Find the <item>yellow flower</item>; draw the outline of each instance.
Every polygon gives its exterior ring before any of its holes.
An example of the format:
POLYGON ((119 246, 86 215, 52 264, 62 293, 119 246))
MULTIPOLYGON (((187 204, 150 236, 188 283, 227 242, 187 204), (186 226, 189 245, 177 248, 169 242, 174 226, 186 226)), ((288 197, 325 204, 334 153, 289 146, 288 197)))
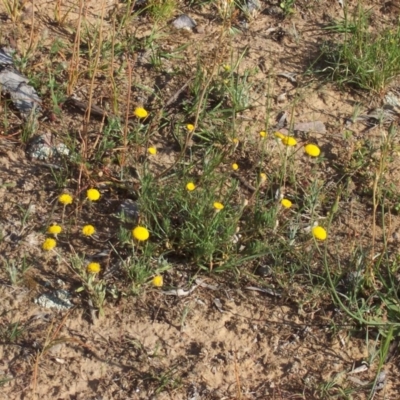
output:
POLYGON ((221 211, 224 207, 224 205, 222 203, 218 202, 214 202, 213 205, 214 208, 219 211, 220 209, 221 211))
POLYGON ((195 128, 193 124, 187 124, 186 127, 187 130, 191 132, 191 130, 192 132, 195 128))
POLYGON ((96 262, 92 262, 88 264, 87 268, 87 272, 92 274, 96 274, 100 272, 101 268, 100 264, 96 262))
POLYGON ((43 243, 42 245, 42 249, 45 251, 49 251, 55 248, 57 244, 56 240, 52 238, 47 238, 43 243))
POLYGON ((152 284, 157 287, 162 287, 163 285, 163 277, 160 275, 156 275, 152 280, 152 284))
POLYGON ((50 234, 52 234, 56 235, 62 232, 62 227, 58 225, 54 224, 54 225, 49 226, 47 232, 50 234))
POLYGON ((188 182, 186 186, 186 189, 189 191, 191 191, 195 190, 196 187, 194 183, 192 182, 188 182))
POLYGON ((97 189, 91 188, 92 189, 88 189, 86 193, 87 194, 87 198, 92 201, 98 201, 101 195, 99 191, 97 189))
POLYGON ((284 135, 283 134, 279 132, 275 132, 274 135, 276 137, 280 139, 282 139, 286 136, 284 135))
POLYGON ((68 205, 72 203, 73 201, 73 197, 70 195, 66 193, 63 193, 65 194, 61 194, 58 198, 58 201, 64 205, 68 205))
POLYGON ((232 165, 232 169, 235 171, 239 169, 239 167, 237 163, 233 163, 232 165))
POLYGON ((149 232, 145 227, 137 226, 132 230, 132 234, 135 239, 139 241, 144 241, 148 240, 149 236, 149 232))
POLYGON ((239 143, 239 139, 235 137, 235 138, 232 139, 233 144, 238 145, 239 143))
POLYGON ((314 237, 318 240, 324 241, 327 237, 327 233, 325 229, 323 227, 319 226, 316 226, 312 228, 312 233, 314 237))
POLYGON ((223 67, 225 71, 230 72, 231 70, 231 66, 229 65, 224 65, 223 67))
POLYGON ((151 155, 156 155, 157 151, 158 150, 154 147, 149 147, 148 149, 148 153, 151 155))
POLYGON ((258 134, 260 134, 260 137, 265 138, 267 135, 268 134, 264 131, 262 131, 258 134))
POLYGON ((285 137, 281 138, 282 143, 287 146, 295 146, 297 143, 296 139, 294 137, 288 136, 283 136, 285 137))
POLYGON ((281 200, 281 204, 284 208, 288 208, 292 207, 292 202, 288 199, 285 198, 281 200))
POLYGON ((320 154, 320 149, 317 145, 311 144, 307 144, 305 147, 305 152, 312 157, 318 157, 320 154))
POLYGON ((139 118, 142 119, 146 118, 148 116, 148 112, 142 107, 137 107, 134 111, 134 115, 139 118))
POLYGON ((88 236, 92 236, 96 231, 94 226, 90 225, 85 225, 82 229, 82 231, 83 235, 88 236))
POLYGON ((265 182, 267 179, 267 175, 264 173, 260 173, 259 176, 261 182, 265 182))

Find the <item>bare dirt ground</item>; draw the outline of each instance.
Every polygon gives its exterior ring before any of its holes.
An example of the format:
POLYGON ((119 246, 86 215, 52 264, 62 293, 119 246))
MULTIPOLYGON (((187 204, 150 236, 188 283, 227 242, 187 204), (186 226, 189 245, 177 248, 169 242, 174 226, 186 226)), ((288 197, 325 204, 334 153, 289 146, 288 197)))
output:
MULTIPOLYGON (((376 331, 368 339, 334 307, 331 300, 316 292, 303 298, 303 289, 292 282, 278 296, 247 289, 254 281, 238 281, 233 277, 204 277, 207 286, 199 286, 187 296, 169 296, 160 290, 150 289, 135 297, 122 295, 107 301, 104 318, 93 319, 84 297, 74 293, 71 310, 60 312, 44 308, 35 303, 39 295, 57 289, 77 289, 77 282, 62 262, 42 253, 43 227, 47 225, 59 190, 46 163, 29 159, 20 138, 22 122, 15 114, 10 119, 0 138, 0 164, 1 258, 3 266, 0 277, 1 319, 0 367, 1 399, 191 399, 308 399, 343 398, 366 399, 375 377, 376 363, 362 372, 352 375, 352 370, 377 351, 376 331), (16 285, 11 283, 6 267, 11 260, 26 261, 30 265, 16 285), (351 397, 346 397, 346 388, 351 388, 351 397)), ((271 104, 271 122, 281 111, 292 111, 295 122, 323 121, 327 132, 314 134, 314 139, 327 155, 326 175, 335 174, 329 160, 345 159, 351 151, 343 141, 346 122, 359 106, 364 111, 381 104, 382 96, 341 90, 330 84, 323 84, 305 73, 320 44, 323 24, 344 14, 338 1, 295 1, 295 13, 287 18, 274 14, 277 4, 263 0, 262 9, 232 41, 227 54, 244 55, 239 70, 253 69, 255 73, 249 78, 253 86, 250 101, 255 107, 242 113, 238 122, 241 142, 253 142, 264 125, 266 102, 271 104), (278 74, 283 72, 297 75, 295 83, 278 74)), ((214 41, 221 24, 212 5, 192 9, 182 4, 181 8, 197 21, 197 32, 172 34, 170 23, 165 26, 166 41, 162 49, 169 54, 183 44, 189 44, 180 63, 190 78, 196 56, 215 58, 214 41)), ((48 51, 56 37, 73 43, 72 35, 50 23, 49 2, 25 3, 23 22, 16 28, 14 22, 5 17, 2 23, 2 44, 19 49, 25 48, 32 28, 41 41, 41 51, 48 51), (32 9, 35 16, 35 26, 31 25, 32 9)), ((345 262, 353 247, 371 242, 372 206, 356 195, 349 202, 347 211, 336 221, 332 234, 341 251, 337 258, 345 262)), ((184 80, 149 69, 149 53, 143 52, 136 56, 131 104, 157 104, 153 96, 141 88, 155 88, 166 101, 184 85, 184 80)), ((64 106, 59 117, 40 121, 40 130, 62 138, 65 131, 79 136, 83 117, 75 108, 64 106)), ((375 393, 375 399, 398 399, 400 395, 398 355, 383 366, 387 375, 385 389, 375 393)), ((111 189, 105 196, 102 210, 96 217, 105 237, 111 234, 118 221, 109 217, 123 199, 111 189)), ((165 134, 168 127, 152 136, 155 144, 164 150, 152 167, 156 172, 171 165, 177 154, 170 137, 165 134)), ((368 2, 375 9, 374 20, 377 26, 393 23, 400 11, 384 0, 368 2)), ((100 77, 95 82, 95 104, 103 108, 111 107, 110 90, 100 77)), ((397 253, 400 216, 392 215, 385 232, 392 252, 397 253)), ((183 263, 165 279, 171 287, 184 287, 190 277, 183 263)), ((152 21, 144 15, 138 18, 132 31, 139 39, 151 35, 152 21)), ((400 160, 398 155, 393 158, 386 180, 398 186, 400 160)), ((77 239, 73 244, 91 254, 103 250, 101 238, 94 246, 77 239)), ((94 24, 102 11, 98 2, 86 2, 86 11, 94 24)), ((43 65, 38 50, 34 59, 30 61, 32 75, 52 65, 43 65)), ((120 81, 120 115, 125 113, 127 84, 120 81)), ((68 20, 72 26, 77 22, 78 5, 63 4, 64 9, 71 9, 68 20)), ((94 141, 105 122, 93 120, 89 129, 94 141)), ((364 134, 365 125, 355 124, 350 127, 356 137, 364 134)), ((87 82, 74 91, 83 99, 90 86, 87 82)), ((44 113, 50 101, 49 92, 43 88, 44 113)), ((375 235, 379 244, 385 230, 378 226, 375 235)), ((122 5, 109 2, 105 8, 107 13, 122 5)), ((174 60, 166 60, 163 69, 175 68, 174 60)), ((72 246, 70 242, 59 244, 63 252, 72 246)), ((94 179, 107 180, 97 169, 94 179)), ((251 157, 243 150, 242 157, 251 163, 251 157)), ((107 266, 112 272, 113 261, 107 266)), ((114 283, 118 286, 116 273, 114 283)))
MULTIPOLYGON (((77 399, 194 399, 228 399, 232 398, 255 399, 270 398, 283 399, 318 398, 317 385, 338 375, 338 386, 343 383, 354 362, 363 360, 368 354, 364 339, 331 333, 330 320, 335 317, 335 310, 299 315, 298 310, 282 299, 275 300, 253 292, 230 288, 211 292, 199 287, 189 298, 171 298, 159 293, 148 293, 135 301, 123 301, 113 307, 113 313, 93 326, 81 309, 70 313, 61 325, 63 317, 35 306, 27 289, 2 288, 2 298, 5 309, 18 310, 14 315, 30 333, 21 344, 2 346, 2 373, 15 378, 3 387, 3 398, 16 399, 29 397, 33 390, 42 398, 77 399), (34 343, 29 343, 31 335, 39 347, 57 333, 57 339, 41 353, 35 353, 34 343), (221 309, 214 306, 215 298, 221 301, 221 309), (33 374, 37 388, 32 389, 33 374)), ((397 392, 398 386, 395 380, 385 390, 397 392)), ((363 378, 374 377, 370 370, 363 378)), ((390 373, 395 378, 397 368, 390 373)))

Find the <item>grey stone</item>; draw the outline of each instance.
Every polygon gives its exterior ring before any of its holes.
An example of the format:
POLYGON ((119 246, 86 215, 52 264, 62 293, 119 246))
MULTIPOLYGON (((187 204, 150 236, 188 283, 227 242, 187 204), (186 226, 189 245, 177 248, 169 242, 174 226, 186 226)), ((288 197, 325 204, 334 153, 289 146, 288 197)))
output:
POLYGON ((40 110, 41 100, 33 87, 29 83, 29 79, 21 74, 11 66, 8 66, 0 72, 0 83, 2 90, 9 94, 13 103, 20 113, 26 118, 32 113, 32 111, 40 110))
POLYGON ((177 29, 183 29, 190 30, 196 27, 196 22, 186 14, 183 14, 175 19, 172 23, 173 26, 177 29))
POLYGON ((139 208, 138 203, 130 199, 126 199, 120 204, 118 212, 123 214, 128 218, 136 219, 139 215, 139 208))
POLYGON ((52 139, 52 135, 50 133, 46 133, 41 135, 33 137, 28 144, 27 149, 27 154, 29 158, 44 161, 54 157, 68 156, 70 152, 66 145, 62 143, 55 144, 52 139))
POLYGON ((52 293, 45 293, 41 295, 36 299, 35 298, 35 303, 42 307, 47 308, 51 308, 63 311, 67 310, 73 307, 73 305, 70 300, 71 296, 69 292, 65 290, 57 290, 52 293))
POLYGON ((261 5, 259 0, 248 0, 246 6, 246 12, 250 13, 248 14, 253 14, 261 10, 261 5))

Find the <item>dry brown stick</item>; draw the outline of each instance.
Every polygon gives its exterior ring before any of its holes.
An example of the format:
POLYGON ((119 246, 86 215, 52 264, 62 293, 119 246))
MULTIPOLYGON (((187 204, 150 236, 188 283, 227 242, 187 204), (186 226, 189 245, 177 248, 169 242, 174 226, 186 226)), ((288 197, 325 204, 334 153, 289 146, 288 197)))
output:
POLYGON ((189 78, 187 81, 176 93, 172 95, 166 103, 164 107, 165 108, 169 107, 172 103, 174 103, 182 92, 187 88, 189 84, 193 79, 194 78, 189 78))
POLYGON ((100 107, 92 104, 89 108, 88 102, 81 101, 73 97, 69 97, 66 101, 67 102, 64 103, 69 104, 78 109, 82 112, 84 113, 89 109, 90 109, 90 117, 95 117, 101 119, 107 118, 111 116, 113 116, 113 114, 107 112, 100 107))
POLYGON ((68 76, 67 95, 71 95, 76 84, 77 78, 77 70, 79 67, 79 55, 80 43, 81 27, 83 12, 84 4, 84 0, 80 0, 79 7, 79 12, 78 16, 77 27, 75 35, 73 50, 72 54, 72 58, 69 65, 68 72, 68 76))
POLYGON ((93 100, 94 86, 95 80, 100 58, 101 51, 101 47, 103 40, 103 28, 105 8, 105 1, 103 0, 101 4, 101 14, 99 30, 98 42, 97 53, 95 58, 94 67, 90 83, 89 94, 89 98, 88 103, 89 105, 86 111, 84 121, 87 124, 89 124, 91 109, 92 104, 93 100))
POLYGON ((257 188, 250 184, 246 179, 242 177, 238 174, 234 172, 231 173, 231 174, 234 178, 238 179, 243 186, 246 187, 249 191, 253 193, 257 191, 257 188))
POLYGON ((129 54, 127 54, 127 70, 128 86, 127 101, 127 105, 125 115, 125 121, 123 133, 123 151, 121 157, 120 163, 122 172, 125 164, 126 155, 127 151, 128 143, 128 128, 129 116, 131 96, 132 78, 132 73, 133 67, 136 62, 136 54, 134 57, 131 65, 129 54))

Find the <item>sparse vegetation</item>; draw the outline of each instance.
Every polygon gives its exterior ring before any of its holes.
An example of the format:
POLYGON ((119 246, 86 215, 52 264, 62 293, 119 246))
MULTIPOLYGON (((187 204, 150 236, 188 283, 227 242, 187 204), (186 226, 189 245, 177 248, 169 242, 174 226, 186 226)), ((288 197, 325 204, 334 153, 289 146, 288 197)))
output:
MULTIPOLYGON (((4 218, 0 231, 4 309, 1 314, 0 333, 3 358, 11 365, 1 373, 0 384, 11 398, 56 396, 51 381, 66 372, 64 360, 92 359, 94 372, 87 372, 87 398, 106 393, 112 398, 148 398, 168 393, 172 399, 197 395, 201 398, 368 399, 398 395, 396 347, 400 336, 399 264, 398 243, 400 192, 398 188, 398 116, 385 125, 378 115, 372 127, 366 104, 386 109, 380 97, 399 76, 399 22, 388 19, 372 29, 373 7, 344 4, 343 18, 318 31, 321 39, 307 43, 319 54, 313 65, 313 80, 308 80, 302 40, 308 31, 296 25, 297 12, 312 9, 302 1, 281 1, 267 9, 227 0, 183 3, 173 0, 126 1, 110 9, 104 0, 91 7, 84 0, 66 5, 62 0, 35 8, 5 0, 1 3, 6 26, 13 38, 2 31, 2 43, 15 45, 14 67, 27 76, 42 98, 41 111, 28 117, 21 116, 8 98, 0 99, 3 117, 0 126, 0 196, 4 218), (60 291, 70 293, 73 303, 62 303, 61 314, 32 311, 40 294, 51 296, 60 291), (170 22, 183 10, 197 21, 196 33, 176 29, 170 22), (369 361, 363 380, 352 379, 354 363, 369 361), (50 147, 43 160, 30 150, 37 145, 50 147), (255 33, 266 31, 257 18, 275 24, 264 36, 255 33), (209 377, 222 372, 221 388, 209 377), (191 338, 202 329, 206 333, 201 342, 191 338), (315 72, 326 74, 323 84, 315 72), (59 353, 68 345, 70 355, 59 353), (361 122, 369 122, 366 134, 361 122), (244 41, 253 34, 255 43, 244 41), (292 39, 297 46, 285 46, 292 39), (389 376, 388 365, 396 372, 389 376)), ((68 375, 58 386, 71 384, 68 375)))
POLYGON ((340 35, 338 40, 328 40, 322 45, 320 58, 317 67, 322 72, 341 85, 350 85, 354 87, 382 93, 390 82, 400 74, 400 51, 397 44, 400 38, 400 24, 383 27, 379 30, 370 30, 373 9, 368 9, 360 3, 351 11, 345 5, 344 14, 343 20, 337 20, 326 30, 340 35))

